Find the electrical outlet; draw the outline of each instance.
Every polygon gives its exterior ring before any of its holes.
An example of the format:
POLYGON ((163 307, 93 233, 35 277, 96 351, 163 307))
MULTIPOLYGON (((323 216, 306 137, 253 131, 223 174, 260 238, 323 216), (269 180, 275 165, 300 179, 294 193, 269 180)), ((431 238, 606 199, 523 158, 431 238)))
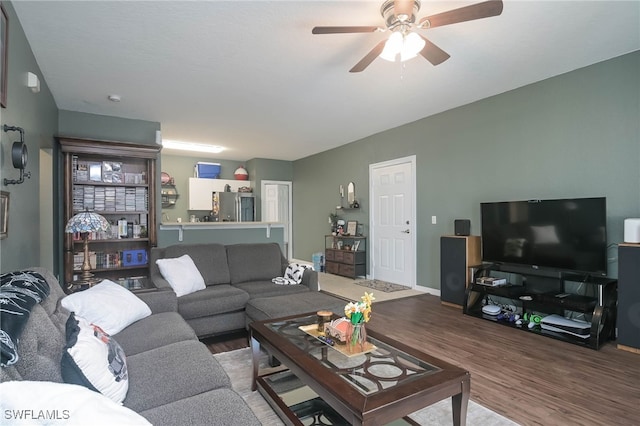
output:
POLYGON ((431 219, 431 223, 433 224, 437 224, 437 220, 436 216, 432 216, 431 219))

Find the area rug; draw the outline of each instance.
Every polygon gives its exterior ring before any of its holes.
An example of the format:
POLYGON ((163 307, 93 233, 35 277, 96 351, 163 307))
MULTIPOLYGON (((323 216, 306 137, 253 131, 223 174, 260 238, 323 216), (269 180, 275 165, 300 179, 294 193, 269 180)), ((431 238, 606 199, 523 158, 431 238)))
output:
MULTIPOLYGON (((251 352, 249 348, 237 350, 213 355, 215 356, 229 376, 234 390, 238 392, 249 405, 263 425, 274 426, 285 425, 258 392, 251 392, 251 381, 252 367, 251 352)), ((409 416, 420 425, 446 425, 452 423, 451 398, 448 398, 414 413, 409 416)), ((470 400, 467 415, 467 425, 480 426, 518 426, 514 422, 470 400)), ((267 358, 265 354, 261 360, 261 368, 267 368, 267 358)))
POLYGON ((386 293, 405 290, 410 290, 410 287, 405 286, 384 281, 383 280, 372 280, 354 281, 354 284, 372 289, 377 291, 388 292, 386 293))

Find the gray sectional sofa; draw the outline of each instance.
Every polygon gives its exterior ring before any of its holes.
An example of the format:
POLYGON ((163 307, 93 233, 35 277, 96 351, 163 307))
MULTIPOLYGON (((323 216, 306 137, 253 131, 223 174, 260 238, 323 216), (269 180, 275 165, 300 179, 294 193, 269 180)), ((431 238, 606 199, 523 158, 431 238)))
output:
MULTIPOLYGON (((261 425, 258 420, 239 394, 232 389, 228 376, 203 343, 199 342, 193 330, 176 311, 177 304, 175 294, 169 291, 158 291, 138 295, 151 309, 151 315, 134 323, 112 337, 120 344, 126 355, 129 385, 123 404, 156 425, 261 425)), ((0 381, 41 381, 62 383, 61 360, 66 341, 65 326, 70 313, 60 304, 65 295, 55 277, 47 270, 40 268, 29 268, 45 277, 51 292, 41 303, 34 306, 19 340, 18 349, 19 358, 16 363, 0 369, 0 381)), ((63 413, 65 403, 52 407, 63 413)), ((33 409, 35 404, 28 400, 24 408, 33 409)), ((103 423, 108 419, 100 418, 103 423)))
POLYGON ((223 245, 214 243, 174 245, 164 248, 152 248, 150 256, 150 275, 153 282, 159 289, 171 290, 171 286, 163 277, 156 263, 157 259, 177 258, 186 254, 190 256, 204 279, 206 288, 177 298, 177 311, 195 331, 199 338, 244 329, 251 321, 325 309, 340 312, 344 307, 345 301, 319 292, 317 271, 305 270, 300 285, 280 285, 272 282, 273 278, 282 277, 289 263, 277 243, 264 243, 223 245))
MULTIPOLYGON (((158 290, 135 294, 152 310, 150 315, 132 323, 112 336, 125 353, 128 378, 128 389, 123 405, 155 425, 260 425, 259 421, 239 394, 232 389, 227 374, 199 338, 245 328, 251 321, 323 309, 339 312, 344 308, 344 300, 319 292, 317 272, 306 270, 299 285, 281 285, 271 282, 272 278, 282 276, 288 263, 277 244, 242 244, 225 246, 217 244, 191 244, 152 249, 151 277, 158 290), (178 298, 155 264, 155 259, 178 257, 189 254, 205 281, 206 288, 178 298)), ((71 313, 62 306, 65 295, 55 277, 43 267, 28 269, 42 275, 49 285, 50 294, 33 307, 18 344, 19 359, 15 364, 0 368, 0 382, 13 386, 19 381, 25 385, 32 381, 56 383, 65 388, 60 360, 66 352, 68 320, 71 313)), ((23 406, 31 410, 34 404, 28 399, 23 406)), ((101 418, 102 424, 110 424, 107 412, 107 418, 101 418)), ((84 387, 79 390, 97 395, 84 387)), ((48 387, 37 382, 38 387, 48 387)))

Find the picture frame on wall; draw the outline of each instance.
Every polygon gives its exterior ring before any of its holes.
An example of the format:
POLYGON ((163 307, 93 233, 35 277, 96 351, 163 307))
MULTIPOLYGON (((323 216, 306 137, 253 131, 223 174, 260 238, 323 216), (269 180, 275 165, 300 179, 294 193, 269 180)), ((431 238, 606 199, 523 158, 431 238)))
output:
POLYGON ((0 3, 1 18, 0 21, 0 91, 0 106, 5 109, 7 105, 7 96, 8 52, 8 38, 9 34, 8 29, 8 16, 4 6, 0 3))
POLYGON ((8 226, 9 204, 9 197, 10 193, 5 191, 0 191, 0 239, 4 239, 8 237, 8 226))
POLYGON ((347 221, 346 232, 349 235, 355 236, 357 232, 357 221, 347 221))

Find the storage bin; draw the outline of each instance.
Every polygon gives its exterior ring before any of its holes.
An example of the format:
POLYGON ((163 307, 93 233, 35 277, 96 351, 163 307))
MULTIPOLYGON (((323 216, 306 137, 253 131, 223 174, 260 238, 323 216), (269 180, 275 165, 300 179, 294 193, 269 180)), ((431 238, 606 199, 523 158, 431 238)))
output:
POLYGON ((220 176, 221 167, 219 163, 197 162, 195 166, 195 177, 199 178, 218 179, 220 176))
POLYGON ((148 261, 147 258, 147 254, 146 250, 142 249, 138 249, 136 250, 124 250, 122 253, 122 266, 139 266, 146 265, 148 261))

